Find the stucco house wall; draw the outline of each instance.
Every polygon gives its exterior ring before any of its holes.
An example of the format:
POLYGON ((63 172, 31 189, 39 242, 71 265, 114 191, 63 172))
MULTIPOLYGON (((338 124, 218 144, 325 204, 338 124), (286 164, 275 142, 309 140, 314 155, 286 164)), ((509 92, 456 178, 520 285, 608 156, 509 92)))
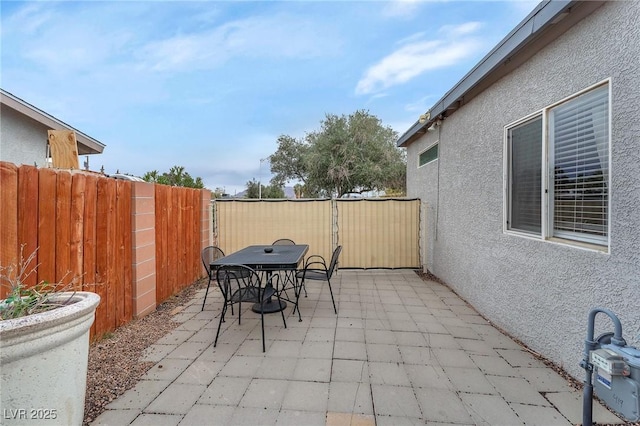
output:
MULTIPOLYGON (((637 67, 640 50, 640 2, 607 2, 520 66, 496 82, 443 121, 440 126, 408 145, 407 193, 411 197, 419 197, 428 204, 428 252, 423 260, 425 267, 448 284, 487 318, 537 352, 565 368, 574 377, 582 379, 585 373, 579 366, 585 341, 588 312, 595 307, 604 307, 616 312, 622 323, 624 336, 629 344, 640 348, 640 74, 637 67), (608 78, 611 89, 610 244, 607 252, 560 243, 522 237, 504 232, 504 132, 505 126, 608 78), (416 167, 418 154, 433 143, 434 138, 439 139, 439 159, 420 168, 416 167)), ((599 319, 596 333, 614 330, 609 322, 599 319)))
POLYGON ((24 115, 9 107, 2 105, 0 125, 0 154, 3 161, 11 162, 18 165, 22 164, 35 165, 42 167, 46 166, 47 142, 47 127, 38 122, 24 115))

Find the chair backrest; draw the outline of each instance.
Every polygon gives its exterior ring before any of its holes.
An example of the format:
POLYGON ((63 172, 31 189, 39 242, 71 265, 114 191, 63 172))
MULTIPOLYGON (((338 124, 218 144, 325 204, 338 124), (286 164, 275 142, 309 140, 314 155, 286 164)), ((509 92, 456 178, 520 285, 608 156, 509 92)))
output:
POLYGON ((251 268, 244 265, 236 264, 231 264, 218 267, 216 273, 216 277, 217 281, 225 300, 229 300, 234 294, 243 301, 251 301, 256 302, 260 301, 262 290, 260 277, 256 271, 251 268))
POLYGON ((342 249, 342 245, 338 245, 340 246, 337 246, 332 255, 329 267, 328 268, 328 277, 330 278, 333 274, 336 267, 338 263, 338 259, 342 249))
POLYGON ((218 247, 214 246, 209 246, 202 249, 201 254, 201 258, 204 266, 206 270, 209 275, 211 274, 210 263, 220 258, 225 256, 224 252, 218 247))
POLYGON ((285 238, 281 239, 279 239, 273 242, 272 245, 295 245, 295 243, 293 240, 285 238))

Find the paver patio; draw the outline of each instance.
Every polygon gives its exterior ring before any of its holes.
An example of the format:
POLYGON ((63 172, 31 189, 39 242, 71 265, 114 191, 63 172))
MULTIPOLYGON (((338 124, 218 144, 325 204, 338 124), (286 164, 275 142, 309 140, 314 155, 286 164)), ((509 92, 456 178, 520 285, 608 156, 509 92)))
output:
MULTIPOLYGON (((210 292, 204 312, 200 310, 204 294, 202 290, 174 319, 182 324, 148 349, 144 361, 156 362, 139 383, 111 404, 92 424, 97 425, 367 425, 390 426, 428 424, 497 425, 570 425, 582 422, 582 394, 557 373, 491 325, 447 287, 434 282, 425 282, 414 271, 342 270, 331 280, 339 313, 334 313, 326 283, 307 282, 308 297, 299 299, 303 322, 287 308, 287 329, 283 327, 280 314, 265 315, 267 352, 262 352, 259 315, 247 310, 240 326, 235 315, 228 314, 216 348, 212 347, 221 306, 220 291, 210 292)), ((625 423, 598 403, 594 403, 593 420, 598 423, 617 424, 625 423)))

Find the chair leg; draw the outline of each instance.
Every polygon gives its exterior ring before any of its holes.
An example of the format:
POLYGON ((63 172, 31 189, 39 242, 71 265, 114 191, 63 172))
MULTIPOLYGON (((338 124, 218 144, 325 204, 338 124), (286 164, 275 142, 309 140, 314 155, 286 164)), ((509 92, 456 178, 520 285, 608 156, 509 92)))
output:
MULTIPOLYGON (((280 310, 282 317, 285 330, 287 328, 286 323, 285 317, 284 314, 284 309, 282 309, 280 310)), ((279 306, 281 306, 281 299, 279 294, 277 293, 276 293, 279 306)))
POLYGON ((329 288, 330 294, 331 296, 334 309, 334 311, 336 314, 337 316, 337 311, 335 303, 334 297, 331 286, 330 279, 327 279, 327 281, 329 288))
POLYGON ((296 297, 295 304, 294 308, 292 313, 295 314, 296 310, 298 311, 299 321, 300 322, 302 321, 301 317, 301 313, 299 307, 299 297, 301 292, 301 288, 302 284, 298 284, 298 278, 294 276, 295 281, 294 286, 294 292, 296 297))
POLYGON ((262 304, 261 305, 261 323, 262 339, 263 353, 266 352, 265 336, 264 319, 264 310, 262 304))
POLYGON ((221 313, 218 327, 214 343, 214 345, 212 346, 216 347, 221 327, 222 322, 224 322, 224 316, 226 312, 227 306, 225 301, 225 303, 221 313))
POLYGON ((206 300, 208 293, 211 282, 211 278, 210 277, 208 283, 204 298, 201 311, 203 311, 205 306, 206 300))

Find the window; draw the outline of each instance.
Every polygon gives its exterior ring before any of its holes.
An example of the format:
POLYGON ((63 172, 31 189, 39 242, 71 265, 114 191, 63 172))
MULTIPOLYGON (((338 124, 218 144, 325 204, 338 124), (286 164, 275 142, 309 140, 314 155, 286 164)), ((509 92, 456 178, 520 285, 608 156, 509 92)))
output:
POLYGON ((541 113, 506 127, 506 229, 545 238, 553 237, 601 245, 608 245, 609 176, 609 84, 604 84, 545 109, 541 113))
POLYGON ((542 156, 542 118, 541 116, 517 126, 508 131, 508 139, 510 143, 510 194, 511 206, 510 213, 511 218, 509 222, 512 229, 538 234, 541 234, 541 178, 542 156))
POLYGON ((438 145, 437 143, 432 146, 426 150, 419 154, 419 162, 418 167, 422 166, 435 160, 438 158, 438 145))

